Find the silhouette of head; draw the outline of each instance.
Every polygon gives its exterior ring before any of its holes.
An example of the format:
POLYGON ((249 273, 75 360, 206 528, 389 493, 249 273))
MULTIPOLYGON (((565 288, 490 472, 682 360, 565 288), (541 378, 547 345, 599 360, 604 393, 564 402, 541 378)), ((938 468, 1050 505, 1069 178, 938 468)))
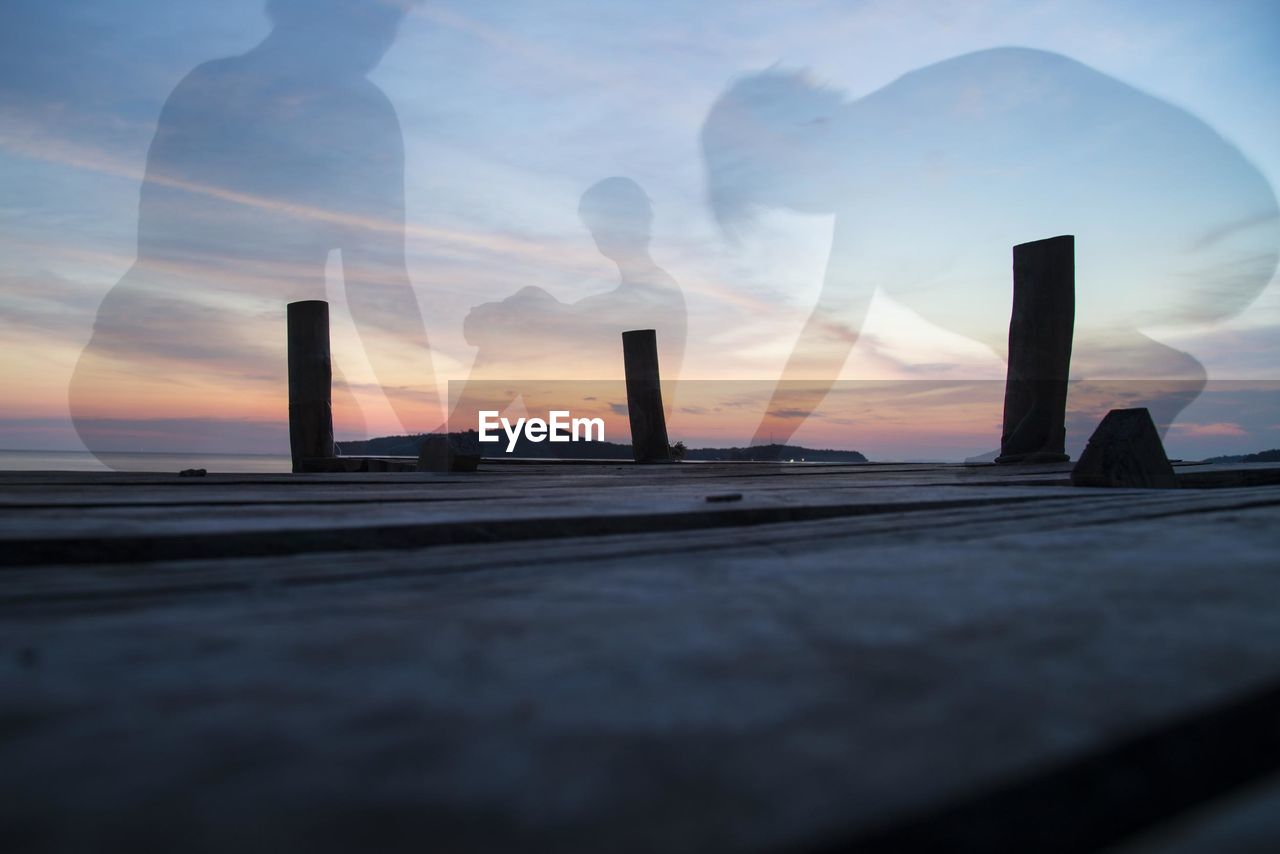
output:
POLYGON ((624 177, 610 177, 596 183, 584 192, 579 205, 579 215, 591 233, 600 252, 615 262, 648 250, 653 214, 650 200, 645 192, 636 182, 624 177))
POLYGON ((818 85, 805 73, 772 69, 737 80, 713 105, 703 125, 701 139, 707 172, 709 201, 720 226, 730 233, 758 207, 785 207, 805 212, 829 213, 836 203, 829 173, 824 177, 820 164, 826 159, 821 145, 827 140, 832 118, 845 104, 841 92, 818 85))
POLYGON ((302 44, 316 66, 329 72, 366 74, 375 68, 393 43, 399 27, 410 8, 420 0, 267 0, 266 12, 277 33, 289 39, 291 43, 302 44))

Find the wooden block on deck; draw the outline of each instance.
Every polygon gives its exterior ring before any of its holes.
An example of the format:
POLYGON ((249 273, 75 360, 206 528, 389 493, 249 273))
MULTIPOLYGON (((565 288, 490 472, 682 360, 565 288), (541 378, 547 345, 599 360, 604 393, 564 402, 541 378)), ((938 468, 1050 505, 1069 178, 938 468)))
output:
POLYGON ((414 458, 408 457, 339 456, 326 458, 306 458, 295 462, 294 473, 318 473, 341 474, 401 472, 412 472, 417 470, 414 458))
POLYGON ((1179 483, 1165 452, 1158 432, 1148 410, 1144 408, 1110 410, 1092 436, 1071 475, 1072 485, 1080 486, 1178 489, 1179 483))
POLYGON ((448 434, 439 433, 426 435, 422 443, 417 463, 417 471, 454 472, 473 472, 477 470, 481 456, 478 440, 474 434, 448 434))

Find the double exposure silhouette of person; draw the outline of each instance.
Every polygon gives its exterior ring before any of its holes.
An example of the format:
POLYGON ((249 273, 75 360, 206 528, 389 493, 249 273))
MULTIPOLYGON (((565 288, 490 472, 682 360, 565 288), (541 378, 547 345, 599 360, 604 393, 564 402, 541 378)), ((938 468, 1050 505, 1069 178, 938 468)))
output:
MULTIPOLYGON (((136 262, 104 298, 70 386, 71 416, 91 452, 181 447, 201 450, 192 423, 206 418, 221 423, 281 421, 285 388, 285 305, 296 300, 325 298, 325 267, 331 251, 340 251, 346 299, 370 363, 402 425, 423 429, 440 418, 425 324, 407 274, 404 253, 404 153, 397 113, 389 100, 367 77, 391 46, 407 10, 404 0, 269 0, 266 9, 273 27, 265 39, 245 54, 201 64, 179 83, 164 105, 150 148, 140 198, 136 262)), ((340 425, 359 421, 353 399, 335 375, 334 401, 340 425)))
POLYGON ((653 209, 647 194, 635 181, 624 177, 609 177, 594 184, 580 197, 579 214, 601 254, 617 265, 619 280, 616 288, 566 304, 539 287, 525 287, 507 299, 475 306, 464 322, 464 337, 478 351, 470 374, 453 412, 470 420, 478 407, 505 409, 519 393, 530 410, 542 411, 563 401, 539 400, 533 383, 522 392, 520 384, 494 381, 579 379, 612 380, 623 376, 621 333, 630 329, 651 328, 656 330, 663 381, 675 383, 681 371, 686 340, 687 311, 683 293, 674 279, 653 260, 650 249, 653 209), (510 391, 493 400, 498 384, 510 391))
POLYGON ((911 72, 877 91, 852 101, 798 73, 770 70, 740 79, 725 91, 707 114, 701 136, 712 211, 730 234, 758 208, 780 208, 834 216, 832 245, 820 298, 801 333, 753 441, 785 441, 829 392, 860 334, 871 297, 877 288, 940 327, 961 333, 1006 356, 1011 286, 1009 255, 1012 245, 1061 234, 1076 234, 1077 282, 1073 377, 1127 380, 1117 393, 1130 406, 1148 406, 1162 430, 1204 389, 1206 371, 1194 357, 1150 338, 1143 330, 1215 322, 1239 312, 1262 291, 1276 269, 1280 219, 1271 185, 1239 152, 1200 119, 1064 56, 1031 49, 997 48, 958 57, 911 72))

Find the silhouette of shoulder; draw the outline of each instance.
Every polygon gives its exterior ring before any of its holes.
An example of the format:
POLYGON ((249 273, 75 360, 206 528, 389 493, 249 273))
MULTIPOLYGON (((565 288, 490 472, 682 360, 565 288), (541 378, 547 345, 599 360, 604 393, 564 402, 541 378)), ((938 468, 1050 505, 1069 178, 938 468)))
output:
POLYGON ((502 300, 483 303, 472 308, 464 320, 463 327, 464 340, 476 347, 498 345, 507 339, 513 330, 524 330, 531 325, 535 326, 564 311, 567 307, 545 289, 535 286, 526 286, 502 300))
POLYGON ((366 124, 359 131, 371 141, 384 144, 393 144, 396 149, 403 149, 403 137, 398 112, 390 99, 382 89, 366 78, 361 78, 344 87, 339 95, 343 101, 343 107, 350 111, 349 115, 366 124))
POLYGON ((397 112, 389 97, 374 83, 363 77, 353 78, 334 83, 302 77, 292 81, 275 73, 269 63, 243 55, 207 61, 193 68, 173 89, 162 108, 162 118, 195 106, 203 113, 231 106, 240 100, 257 98, 270 87, 279 86, 281 90, 299 90, 331 101, 331 106, 341 115, 372 123, 363 129, 367 136, 380 139, 390 136, 400 139, 401 129, 397 112))
POLYGON ((957 133, 962 126, 977 130, 992 121, 1021 136, 1035 134, 1050 137, 1066 134, 1073 138, 1110 133, 1125 127, 1164 133, 1181 138, 1190 133, 1202 137, 1215 136, 1208 126, 1189 114, 1122 81, 1061 54, 1031 48, 998 47, 952 57, 910 72, 856 101, 863 115, 879 115, 917 133, 923 128, 938 128, 938 132, 957 133))
POLYGON ((1052 69, 1061 72, 1080 72, 1099 77, 1106 76, 1086 65, 1061 54, 1039 49, 1013 46, 1000 46, 959 55, 920 68, 903 75, 899 80, 912 80, 920 76, 932 78, 939 72, 952 73, 960 71, 971 71, 993 73, 1013 73, 1024 72, 1030 69, 1041 70, 1052 69))
POLYGON ((242 86, 252 79, 252 72, 244 66, 243 57, 227 57, 204 62, 189 71, 176 85, 166 100, 162 113, 162 122, 164 114, 196 104, 202 109, 208 108, 210 97, 220 95, 238 84, 242 86))
POLYGON ((162 107, 156 134, 157 140, 180 119, 192 117, 207 106, 209 96, 223 86, 232 77, 232 58, 209 61, 198 65, 184 76, 171 91, 162 107))
POLYGON ((1095 103, 1102 100, 1114 103, 1116 99, 1155 102, 1151 97, 1123 82, 1066 56, 1038 49, 1017 47, 997 47, 956 56, 910 71, 863 99, 873 101, 885 99, 900 107, 903 98, 916 102, 927 102, 954 97, 956 92, 1001 92, 1006 106, 1023 100, 1032 101, 1052 91, 1070 91, 1081 97, 1091 97, 1095 103))

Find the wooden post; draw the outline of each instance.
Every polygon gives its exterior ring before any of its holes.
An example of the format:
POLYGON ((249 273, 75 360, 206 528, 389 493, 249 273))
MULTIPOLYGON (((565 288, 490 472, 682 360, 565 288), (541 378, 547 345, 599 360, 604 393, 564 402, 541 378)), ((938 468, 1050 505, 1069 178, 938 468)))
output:
POLYGON ((329 307, 326 301, 312 300, 290 303, 287 308, 289 415, 290 441, 294 473, 322 468, 311 462, 335 457, 334 450, 331 397, 332 375, 329 332, 329 307))
POLYGON ((637 463, 670 462, 671 458, 660 385, 659 366, 655 330, 629 330, 622 333, 628 407, 634 458, 637 463))
POLYGON ((1068 461, 1065 451, 1065 426, 1066 402, 1074 322, 1074 236, 1065 235, 1018 245, 1013 248, 1014 297, 1009 332, 1008 367, 1001 448, 997 463, 1036 463, 1068 461))
POLYGON ((480 445, 475 433, 434 433, 425 436, 419 447, 419 454, 415 470, 453 473, 477 471, 481 458, 480 445))

